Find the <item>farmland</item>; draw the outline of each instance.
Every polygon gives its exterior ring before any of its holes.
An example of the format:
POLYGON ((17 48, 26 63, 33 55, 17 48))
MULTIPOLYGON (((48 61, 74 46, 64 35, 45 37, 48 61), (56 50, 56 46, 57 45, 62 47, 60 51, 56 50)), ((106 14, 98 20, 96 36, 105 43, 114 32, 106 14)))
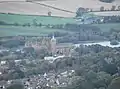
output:
POLYGON ((24 15, 10 14, 0 14, 0 20, 8 23, 17 23, 21 24, 26 23, 33 23, 33 21, 35 18, 37 22, 40 23, 45 24, 43 25, 51 24, 55 25, 56 24, 60 24, 71 23, 75 23, 76 22, 75 19, 71 18, 67 18, 66 16, 66 18, 62 17, 54 17, 50 16, 52 17, 47 16, 43 16, 33 15, 24 15))
MULTIPOLYGON (((68 32, 68 31, 61 29, 51 29, 40 27, 26 27, 16 26, 18 27, 14 26, 0 26, 0 37, 9 36, 23 35, 32 36, 41 36, 46 35, 50 33, 57 32, 55 31, 62 32, 68 32)), ((95 26, 99 27, 102 31, 106 32, 110 31, 110 29, 114 28, 115 29, 120 30, 120 24, 93 24, 93 26, 95 26)), ((72 32, 74 32, 73 30, 72 32)))
MULTIPOLYGON (((49 29, 45 28, 33 27, 23 27, 19 26, 21 27, 17 26, 18 27, 14 26, 0 26, 0 37, 9 36, 15 36, 20 35, 33 36, 43 36, 44 34, 44 36, 50 33, 54 32, 58 31, 56 32, 61 32, 61 30, 59 29, 49 29)), ((62 32, 67 32, 63 30, 62 30, 62 32)))
MULTIPOLYGON (((35 19, 37 23, 42 23, 42 25, 49 25, 47 24, 56 25, 61 24, 72 23, 76 23, 76 19, 73 18, 63 17, 44 16, 32 15, 26 15, 10 14, 2 14, 1 12, 0 17, 0 21, 3 21, 7 23, 12 23, 12 24, 16 23, 20 24, 24 25, 22 24, 28 23, 33 24, 33 20, 35 19)), ((11 26, 1 25, 0 28, 0 35, 1 37, 6 36, 12 36, 21 35, 36 36, 46 35, 50 33, 57 32, 55 31, 62 32, 71 32, 69 31, 68 31, 64 29, 52 29, 44 27, 44 26, 41 27, 37 26, 39 27, 32 26, 28 27, 27 25, 27 27, 19 26, 15 26, 9 25, 11 26)), ((120 30, 119 27, 120 29, 120 23, 107 23, 109 24, 105 23, 107 24, 92 24, 92 26, 95 26, 101 29, 102 31, 107 32, 111 29, 113 28, 116 29, 120 30)), ((75 32, 74 29, 72 32, 75 32)))
MULTIPOLYGON (((39 15, 47 15, 48 11, 51 11, 52 12, 52 16, 56 16, 69 17, 74 17, 75 15, 75 13, 70 13, 58 10, 52 9, 54 8, 45 7, 45 6, 33 3, 25 2, 10 2, 8 3, 0 3, 0 12, 7 13, 11 13, 24 14, 39 15)), ((98 0, 64 0, 66 1, 62 0, 49 0, 45 1, 47 0, 43 1, 43 0, 40 2, 39 3, 43 4, 48 5, 62 9, 68 10, 73 12, 77 12, 76 11, 79 7, 88 8, 95 10, 99 10, 101 6, 104 6, 106 10, 107 9, 111 9, 112 5, 116 5, 116 7, 120 5, 120 1, 118 0, 116 0, 112 3, 107 3, 101 2, 98 0)), ((13 0, 16 1, 26 1, 24 0, 13 0)), ((11 0, 5 0, 8 1, 13 1, 11 0)), ((0 0, 1 1, 6 1, 4 0, 0 0)), ((36 0, 38 1, 40 0, 36 0)), ((98 12, 97 14, 99 14, 98 12)), ((106 13, 105 14, 106 16, 106 13)))

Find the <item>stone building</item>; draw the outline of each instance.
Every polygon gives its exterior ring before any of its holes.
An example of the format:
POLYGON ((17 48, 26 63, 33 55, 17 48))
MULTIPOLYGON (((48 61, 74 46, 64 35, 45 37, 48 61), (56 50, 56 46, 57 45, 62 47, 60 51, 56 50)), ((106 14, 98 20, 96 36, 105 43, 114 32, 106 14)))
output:
POLYGON ((71 43, 57 43, 57 41, 54 36, 51 38, 51 39, 47 37, 44 38, 43 36, 42 40, 37 41, 39 40, 32 40, 26 41, 25 46, 26 47, 32 47, 37 50, 42 48, 46 48, 48 51, 49 52, 54 56, 57 55, 63 55, 70 56, 71 49, 73 48, 73 44, 71 43))

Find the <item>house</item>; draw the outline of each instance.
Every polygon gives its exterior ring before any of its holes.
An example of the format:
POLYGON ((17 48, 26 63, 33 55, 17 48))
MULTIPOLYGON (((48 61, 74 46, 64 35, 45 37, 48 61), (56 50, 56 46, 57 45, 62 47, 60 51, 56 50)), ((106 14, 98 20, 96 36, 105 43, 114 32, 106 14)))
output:
POLYGON ((5 61, 1 61, 0 64, 3 65, 7 64, 7 62, 5 61))

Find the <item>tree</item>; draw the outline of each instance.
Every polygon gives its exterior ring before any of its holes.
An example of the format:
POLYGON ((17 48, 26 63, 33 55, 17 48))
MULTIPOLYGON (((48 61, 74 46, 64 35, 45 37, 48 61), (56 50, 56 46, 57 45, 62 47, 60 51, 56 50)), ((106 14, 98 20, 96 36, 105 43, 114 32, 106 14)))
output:
POLYGON ((42 58, 40 59, 44 59, 45 56, 49 56, 49 52, 48 52, 47 48, 43 47, 40 49, 35 50, 37 57, 42 58))
POLYGON ((20 69, 20 67, 15 65, 15 64, 11 63, 10 65, 11 67, 10 67, 13 71, 10 72, 8 78, 9 79, 20 79, 25 77, 25 76, 24 72, 20 69), (12 66, 11 64, 12 64, 13 64, 12 66))
POLYGON ((11 85, 5 89, 24 89, 24 86, 21 84, 14 84, 12 85, 11 85))
POLYGON ((37 19, 33 19, 33 25, 35 26, 39 25, 37 23, 37 19))
POLYGON ((9 24, 3 21, 0 21, 0 25, 6 25, 9 24))
POLYGON ((104 7, 102 5, 100 8, 100 11, 104 11, 104 7))
POLYGON ((115 64, 105 64, 103 68, 104 71, 112 75, 116 74, 118 71, 118 70, 115 64))
POLYGON ((112 79, 112 76, 111 75, 106 73, 107 72, 98 72, 97 75, 97 79, 94 83, 94 84, 97 89, 101 87, 104 87, 106 89, 107 87, 110 83, 112 79))
POLYGON ((113 79, 111 83, 108 87, 108 89, 120 89, 120 77, 116 77, 118 78, 113 79))
POLYGON ((116 7, 116 6, 113 5, 111 9, 111 11, 115 11, 116 7))
POLYGON ((83 14, 87 12, 85 8, 80 7, 80 8, 77 9, 76 13, 76 17, 82 16, 83 14))
POLYGON ((48 16, 51 16, 52 12, 49 11, 48 14, 48 16))
POLYGON ((118 6, 118 10, 120 11, 120 6, 118 6))
POLYGON ((5 47, 11 48, 15 47, 19 47, 17 46, 21 45, 21 41, 17 40, 10 40, 3 42, 2 46, 3 45, 5 47))
POLYGON ((12 25, 16 26, 19 26, 19 23, 16 22, 12 25))
POLYGON ((67 89, 94 89, 94 87, 92 83, 88 81, 83 77, 79 76, 76 76, 72 78, 67 89))

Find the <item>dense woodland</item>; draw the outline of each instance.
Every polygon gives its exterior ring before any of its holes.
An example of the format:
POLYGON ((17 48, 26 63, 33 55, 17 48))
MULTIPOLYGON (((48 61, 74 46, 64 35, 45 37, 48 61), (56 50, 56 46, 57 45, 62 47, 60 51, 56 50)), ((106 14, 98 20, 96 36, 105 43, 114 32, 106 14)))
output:
MULTIPOLYGON (((62 59, 59 59, 53 62, 54 63, 48 63, 50 62, 41 59, 41 62, 34 64, 34 62, 30 64, 28 64, 23 60, 21 65, 28 69, 26 72, 22 71, 20 66, 15 65, 15 63, 11 60, 19 59, 23 58, 22 57, 31 59, 32 60, 37 60, 35 54, 36 56, 36 51, 35 53, 34 49, 28 48, 30 49, 25 49, 26 51, 27 52, 23 54, 25 55, 18 53, 14 53, 14 56, 10 56, 9 53, 0 54, 1 61, 2 60, 8 60, 9 62, 9 70, 14 70, 13 72, 9 72, 8 75, 0 76, 0 80, 17 79, 19 79, 27 77, 32 75, 43 74, 51 71, 55 71, 55 73, 59 73, 60 71, 65 70, 74 69, 75 71, 75 75, 68 77, 72 78, 70 82, 69 80, 68 87, 63 88, 66 89, 119 89, 119 83, 118 83, 120 80, 118 80, 119 78, 120 72, 120 48, 116 48, 104 47, 99 45, 85 46, 81 45, 80 47, 76 48, 72 55, 72 57, 66 57, 62 59), (114 86, 114 83, 116 85, 114 86), (116 79, 117 77, 118 79, 116 79)), ((8 71, 4 71, 5 75, 7 72, 8 71)), ((44 55, 47 55, 45 52, 44 55)), ((42 53, 43 55, 43 50, 42 53)))

